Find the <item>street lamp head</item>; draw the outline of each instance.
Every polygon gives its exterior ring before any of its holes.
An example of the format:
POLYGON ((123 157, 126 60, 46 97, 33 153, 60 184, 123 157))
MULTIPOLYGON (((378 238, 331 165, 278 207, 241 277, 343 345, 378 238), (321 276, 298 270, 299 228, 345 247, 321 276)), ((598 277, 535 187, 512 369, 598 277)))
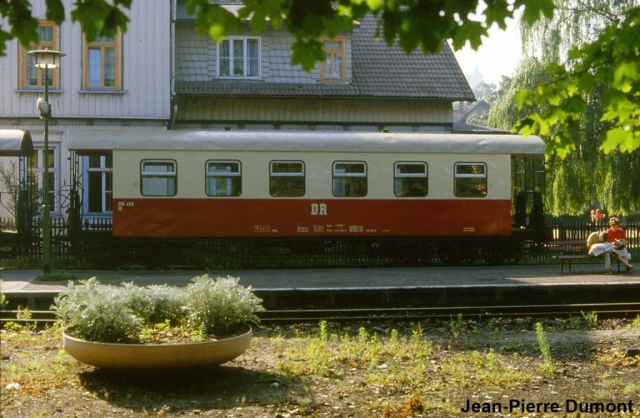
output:
POLYGON ((38 68, 45 69, 52 69, 58 67, 60 64, 60 58, 66 55, 66 54, 59 51, 46 49, 42 50, 33 50, 26 53, 35 57, 34 66, 38 68))

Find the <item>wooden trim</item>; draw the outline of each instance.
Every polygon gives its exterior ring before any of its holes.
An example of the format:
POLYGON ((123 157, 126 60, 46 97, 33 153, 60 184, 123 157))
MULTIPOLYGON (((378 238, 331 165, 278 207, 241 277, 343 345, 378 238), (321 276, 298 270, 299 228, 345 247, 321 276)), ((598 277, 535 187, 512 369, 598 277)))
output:
POLYGON ((112 42, 100 42, 96 41, 88 43, 85 37, 83 41, 82 56, 83 73, 82 80, 83 90, 122 90, 122 35, 119 30, 112 42), (92 47, 97 47, 101 49, 102 64, 100 80, 100 86, 89 86, 89 49, 92 47), (115 61, 114 65, 115 73, 115 86, 104 86, 104 47, 115 47, 115 61))
MULTIPOLYGON (((44 88, 42 70, 38 68, 37 85, 27 85, 27 75, 28 49, 19 44, 18 49, 18 86, 22 89, 30 89, 39 90, 44 88)), ((32 43, 29 50, 38 49, 43 49, 48 48, 52 50, 59 50, 60 40, 60 32, 59 27, 53 21, 45 20, 38 20, 38 27, 51 26, 53 29, 52 42, 42 42, 32 43)), ((60 89, 59 67, 55 69, 51 70, 52 74, 51 84, 49 87, 53 89, 60 89)))
POLYGON ((329 50, 325 50, 325 53, 329 54, 337 55, 341 55, 342 59, 341 60, 340 77, 325 76, 324 71, 324 62, 319 63, 319 82, 342 82, 346 81, 346 37, 337 37, 335 38, 321 38, 320 40, 324 45, 324 42, 329 41, 340 42, 342 46, 341 49, 329 50))

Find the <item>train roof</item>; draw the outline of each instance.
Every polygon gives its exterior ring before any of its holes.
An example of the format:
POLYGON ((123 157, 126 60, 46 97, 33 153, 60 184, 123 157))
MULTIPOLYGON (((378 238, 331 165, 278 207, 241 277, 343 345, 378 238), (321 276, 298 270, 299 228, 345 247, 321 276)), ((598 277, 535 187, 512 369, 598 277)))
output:
POLYGON ((31 156, 33 153, 33 145, 31 136, 29 131, 15 130, 0 130, 0 156, 31 156))
POLYGON ((209 151, 289 151, 320 152, 377 152, 392 153, 417 152, 440 153, 473 153, 527 155, 543 155, 545 151, 545 144, 538 136, 523 137, 519 135, 476 133, 405 133, 359 132, 262 130, 212 131, 164 130, 160 131, 146 130, 70 130, 68 140, 68 149, 81 153, 94 153, 99 151, 120 150, 209 151))

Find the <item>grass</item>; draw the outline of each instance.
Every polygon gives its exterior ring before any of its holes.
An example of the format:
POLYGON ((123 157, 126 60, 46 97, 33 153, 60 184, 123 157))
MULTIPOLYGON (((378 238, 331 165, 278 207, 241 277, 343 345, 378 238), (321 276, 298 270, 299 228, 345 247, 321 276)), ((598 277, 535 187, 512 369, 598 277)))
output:
MULTIPOLYGON (((56 326, 39 331, 30 326, 2 332, 3 356, 0 385, 6 416, 85 416, 88 410, 95 416, 165 416, 232 415, 238 417, 269 416, 310 416, 329 415, 363 417, 464 416, 460 410, 467 398, 481 402, 500 402, 506 399, 523 399, 550 402, 577 399, 624 401, 640 397, 640 357, 627 357, 624 343, 594 344, 588 337, 576 341, 563 338, 565 329, 569 338, 593 329, 606 327, 606 321, 588 322, 583 315, 579 323, 571 319, 533 320, 529 319, 470 321, 459 316, 445 322, 344 324, 327 322, 267 327, 256 331, 250 350, 234 362, 218 369, 159 379, 135 379, 107 374, 77 363, 60 348, 60 329, 56 326)), ((625 332, 640 329, 639 317, 618 323, 617 329, 625 332)))

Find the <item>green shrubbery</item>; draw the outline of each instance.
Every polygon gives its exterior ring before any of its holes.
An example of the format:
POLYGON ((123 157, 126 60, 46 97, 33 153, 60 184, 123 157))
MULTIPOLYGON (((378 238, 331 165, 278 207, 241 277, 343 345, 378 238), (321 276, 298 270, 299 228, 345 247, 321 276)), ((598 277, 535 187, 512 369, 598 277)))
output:
POLYGON ((159 323, 181 328, 182 334, 218 336, 232 334, 244 326, 258 321, 255 312, 263 310, 260 299, 253 295, 250 287, 246 288, 238 284, 238 279, 233 277, 210 279, 208 275, 192 278, 192 282, 183 288, 160 285, 141 287, 128 283, 121 286, 101 285, 95 277, 81 282, 81 286, 70 284, 68 289, 60 293, 55 300, 54 310, 61 325, 72 336, 89 341, 119 343, 140 343, 146 341, 145 330, 153 329, 159 323))

